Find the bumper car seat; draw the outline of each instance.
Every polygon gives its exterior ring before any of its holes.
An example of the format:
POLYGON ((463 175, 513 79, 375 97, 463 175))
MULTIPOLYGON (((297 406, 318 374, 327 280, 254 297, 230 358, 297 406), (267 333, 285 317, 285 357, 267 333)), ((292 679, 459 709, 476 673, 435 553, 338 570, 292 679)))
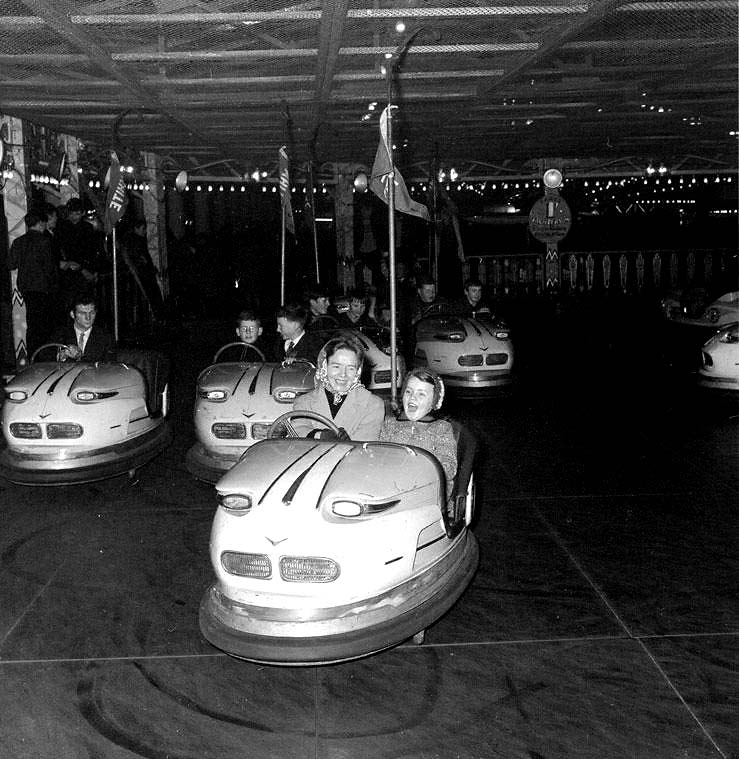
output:
POLYGON ((465 523, 466 500, 468 487, 472 476, 477 445, 476 438, 466 427, 456 420, 448 419, 452 426, 457 446, 457 471, 455 477, 451 496, 448 503, 448 515, 451 529, 459 528, 465 523))
POLYGON ((170 363, 168 358, 156 350, 128 348, 130 349, 119 349, 116 354, 116 358, 120 362, 134 367, 141 372, 145 380, 147 407, 151 416, 156 416, 162 413, 162 398, 169 376, 170 363))

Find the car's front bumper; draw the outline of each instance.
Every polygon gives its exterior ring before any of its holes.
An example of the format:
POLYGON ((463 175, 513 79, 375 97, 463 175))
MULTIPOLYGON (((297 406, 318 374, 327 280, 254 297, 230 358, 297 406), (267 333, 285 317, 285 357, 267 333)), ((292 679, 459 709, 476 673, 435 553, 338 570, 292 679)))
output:
POLYGON ((162 418, 149 431, 130 439, 108 446, 91 449, 78 450, 71 446, 65 450, 63 446, 52 452, 41 449, 37 452, 19 452, 10 447, 3 448, 0 452, 0 477, 18 484, 41 486, 48 486, 91 482, 105 479, 136 470, 156 456, 169 444, 173 435, 172 427, 168 420, 162 418))
POLYGON ((200 608, 200 629, 204 636, 215 646, 236 657, 257 662, 290 666, 305 666, 338 662, 361 657, 397 645, 423 630, 451 608, 473 577, 478 563, 478 547, 476 539, 470 531, 464 531, 446 555, 430 569, 383 593, 349 604, 326 608, 304 609, 281 609, 254 606, 237 602, 225 595, 218 585, 211 586, 204 594, 200 608))
POLYGON ((230 469, 238 462, 242 452, 229 456, 215 454, 197 441, 188 451, 186 455, 186 466, 191 475, 199 480, 214 484, 230 469))
POLYGON ((446 373, 442 372, 441 375, 447 387, 451 388, 468 389, 483 389, 501 387, 511 384, 513 378, 510 369, 504 370, 472 370, 446 373))

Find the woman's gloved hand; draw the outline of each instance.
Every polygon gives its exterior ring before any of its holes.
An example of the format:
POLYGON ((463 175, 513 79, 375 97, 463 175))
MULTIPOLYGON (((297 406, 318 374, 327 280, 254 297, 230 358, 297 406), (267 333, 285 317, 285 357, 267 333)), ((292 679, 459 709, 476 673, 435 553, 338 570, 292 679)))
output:
POLYGON ((331 440, 346 441, 351 439, 345 429, 343 427, 338 429, 338 433, 330 429, 314 430, 309 434, 310 438, 323 440, 331 440))

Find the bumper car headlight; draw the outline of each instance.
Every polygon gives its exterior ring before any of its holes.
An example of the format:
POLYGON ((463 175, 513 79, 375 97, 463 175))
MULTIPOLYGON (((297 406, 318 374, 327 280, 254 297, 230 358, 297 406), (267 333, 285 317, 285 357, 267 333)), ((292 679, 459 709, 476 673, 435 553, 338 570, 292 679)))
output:
POLYGON ((391 508, 399 503, 399 499, 390 500, 381 502, 364 502, 347 499, 333 501, 331 509, 335 515, 348 518, 371 515, 381 513, 391 508))
POLYGON ((79 402, 90 402, 100 400, 102 400, 116 396, 119 392, 115 391, 98 392, 94 391, 78 391, 75 395, 75 400, 79 402))
POLYGON ((226 400, 229 394, 224 390, 199 390, 198 395, 199 398, 215 402, 222 402, 226 400))
POLYGON ((27 392, 22 390, 6 390, 5 393, 6 399, 13 402, 22 402, 26 400, 28 396, 27 392))
POLYGON ((433 339, 444 342, 463 342, 465 338, 465 334, 463 332, 455 331, 454 332, 442 333, 437 333, 433 335, 433 339))
POLYGON ((252 496, 248 494, 232 493, 234 494, 218 495, 218 504, 228 511, 234 513, 246 513, 251 510, 253 503, 252 496))
POLYGON ((274 397, 277 402, 286 403, 294 401, 297 396, 296 392, 292 390, 279 390, 275 392, 274 397))

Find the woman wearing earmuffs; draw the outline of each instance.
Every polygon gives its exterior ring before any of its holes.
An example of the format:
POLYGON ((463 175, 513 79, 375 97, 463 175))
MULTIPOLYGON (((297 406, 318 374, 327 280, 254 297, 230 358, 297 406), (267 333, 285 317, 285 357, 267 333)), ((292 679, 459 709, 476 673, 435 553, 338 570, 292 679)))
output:
POLYGON ((385 419, 380 435, 380 441, 413 445, 428 451, 436 457, 444 470, 446 478, 447 497, 451 494, 457 469, 457 447, 452 427, 447 420, 435 418, 430 412, 440 410, 444 396, 444 384, 440 377, 432 370, 425 367, 410 370, 405 378, 402 391, 403 412, 398 419, 391 417, 385 419))

